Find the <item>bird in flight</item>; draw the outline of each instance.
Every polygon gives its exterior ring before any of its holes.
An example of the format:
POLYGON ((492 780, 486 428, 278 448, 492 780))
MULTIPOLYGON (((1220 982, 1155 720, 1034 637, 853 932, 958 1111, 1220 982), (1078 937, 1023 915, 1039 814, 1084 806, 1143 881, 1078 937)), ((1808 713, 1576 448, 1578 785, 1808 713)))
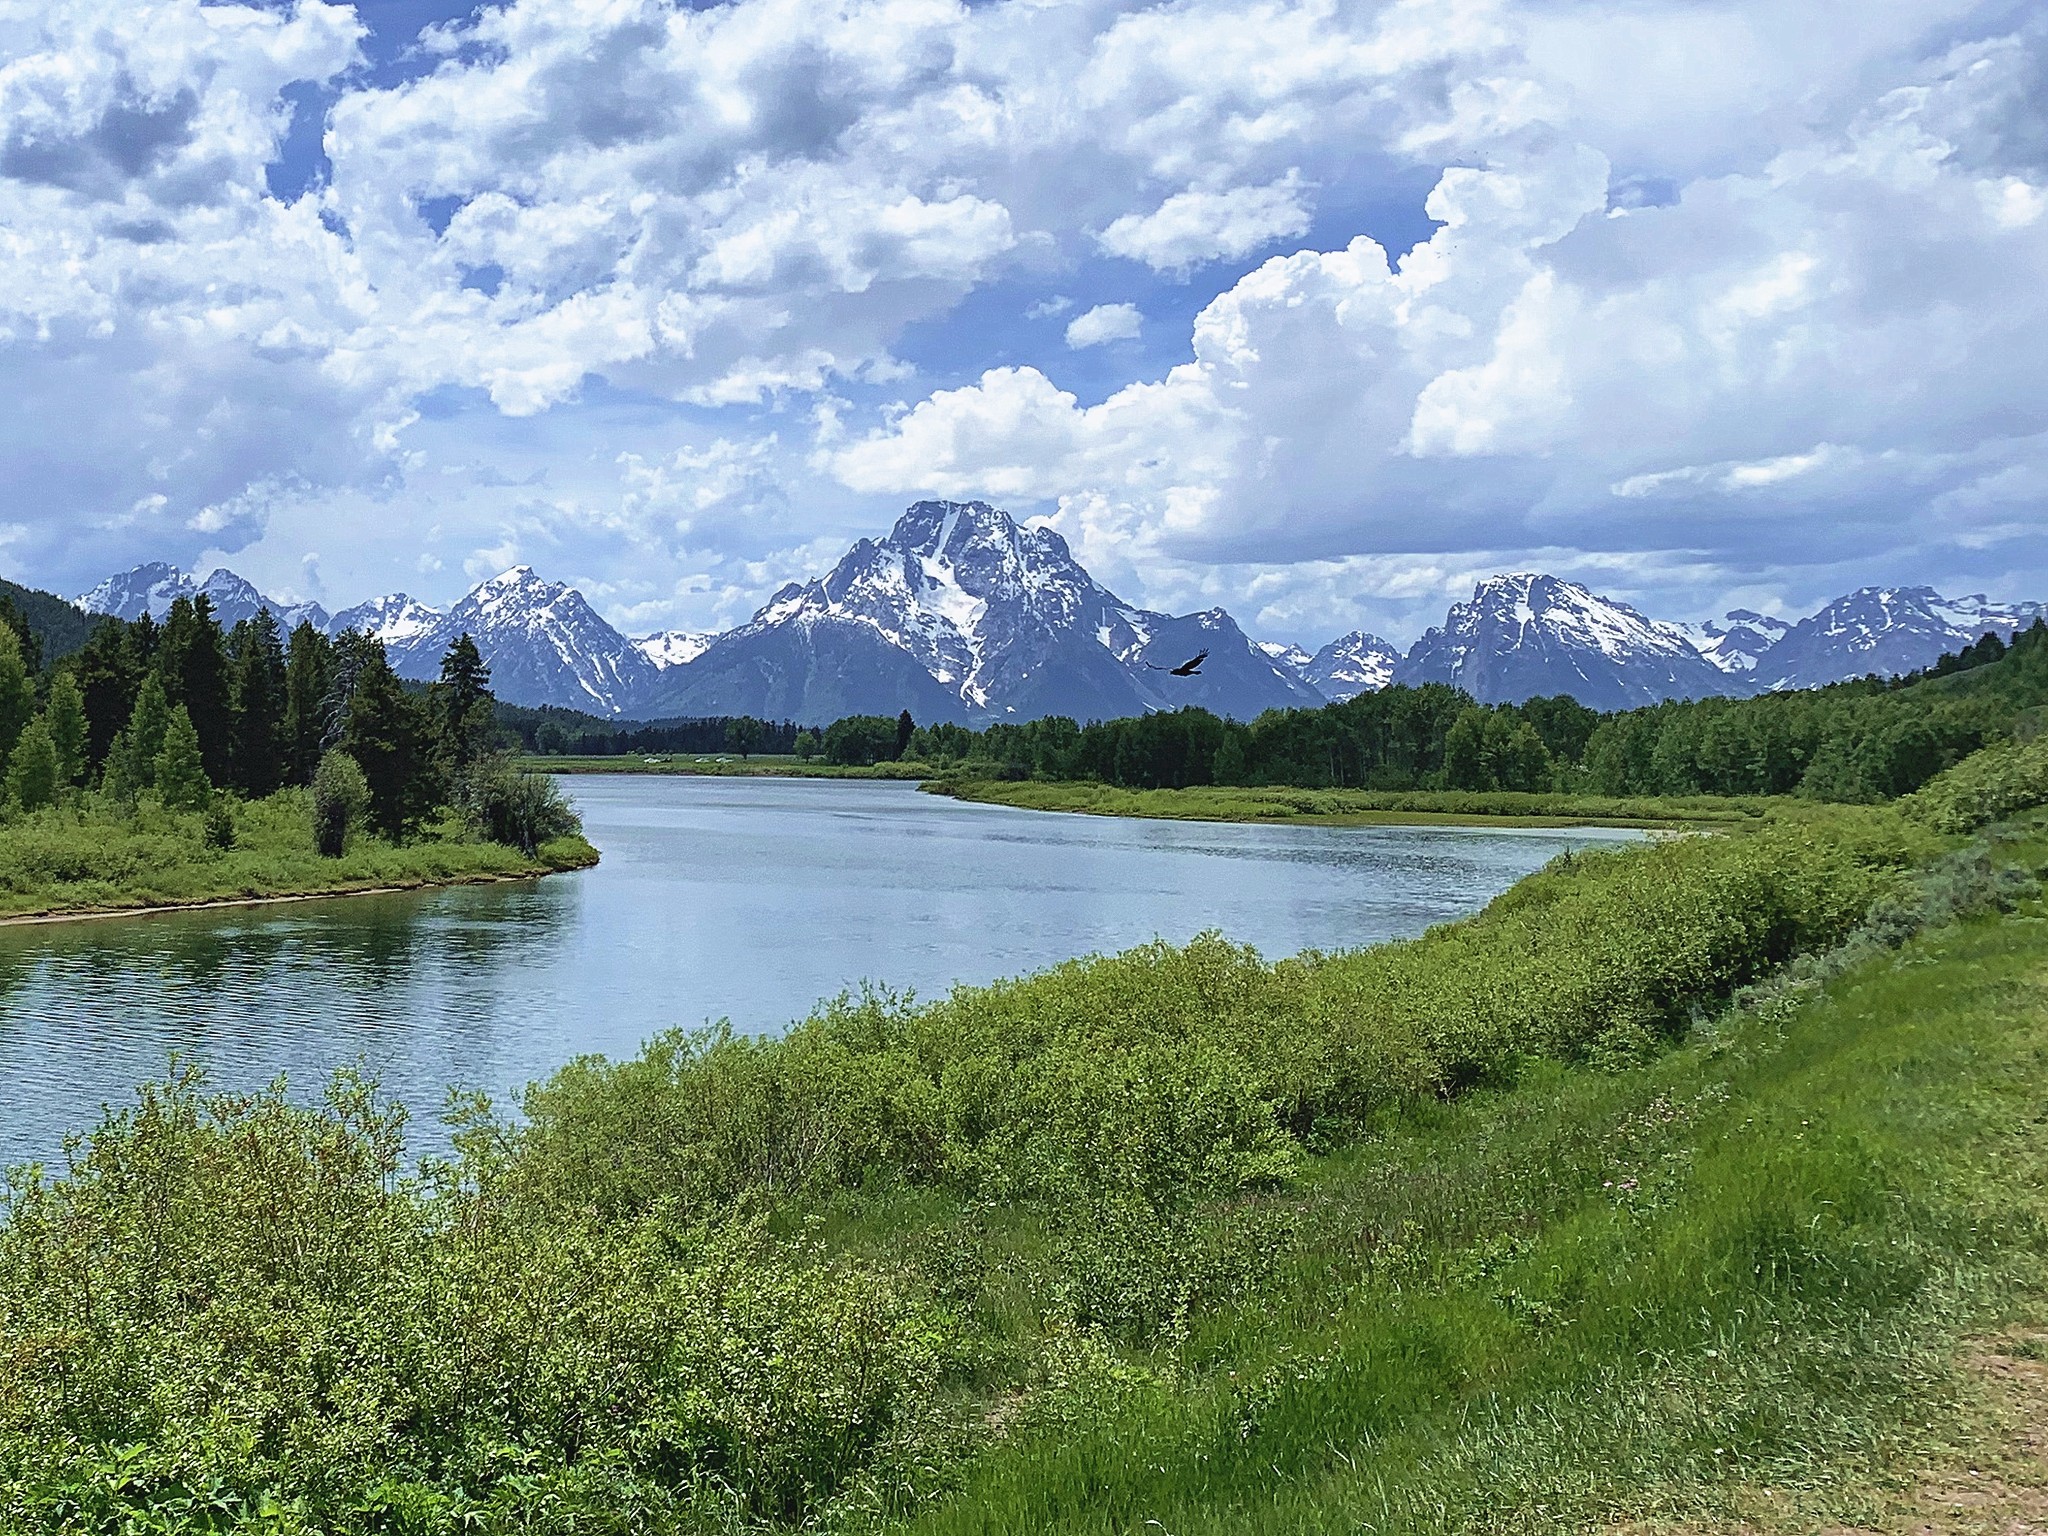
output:
POLYGON ((1161 667, 1148 661, 1146 665, 1154 670, 1168 671, 1171 676, 1188 677, 1199 675, 1201 666, 1211 652, 1205 648, 1187 661, 1176 667, 1170 668, 1161 667))

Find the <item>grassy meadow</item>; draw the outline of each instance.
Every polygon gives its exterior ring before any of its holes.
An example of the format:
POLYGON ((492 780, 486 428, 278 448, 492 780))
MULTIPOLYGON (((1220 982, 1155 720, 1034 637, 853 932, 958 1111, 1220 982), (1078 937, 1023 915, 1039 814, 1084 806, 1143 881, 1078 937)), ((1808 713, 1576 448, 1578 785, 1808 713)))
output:
POLYGON ((311 794, 292 788, 256 801, 223 801, 233 829, 233 847, 221 847, 209 838, 205 814, 170 810, 152 802, 131 811, 96 795, 73 795, 67 801, 0 823, 0 919, 71 914, 528 876, 588 865, 598 855, 580 836, 555 839, 528 858, 516 848, 483 839, 450 814, 397 845, 362 831, 351 836, 340 858, 323 857, 315 848, 311 794))
POLYGON ((1807 803, 1780 797, 1732 797, 1712 796, 1616 797, 1578 793, 1436 790, 1380 791, 1201 785, 1177 789, 1125 788, 1087 780, 1068 781, 937 778, 923 784, 927 791, 964 800, 1026 809, 1178 820, 1345 825, 1409 825, 1608 826, 1666 828, 1745 825, 1771 815, 1799 815, 1807 803))
POLYGON ((1563 857, 1471 919, 1402 944, 1269 962, 1218 937, 1146 947, 932 1000, 850 995, 771 1041, 670 1032, 629 1061, 582 1060, 532 1089, 515 1117, 474 1099, 450 1103, 454 1158, 409 1164, 403 1110, 346 1074, 314 1105, 283 1092, 215 1097, 187 1070, 73 1144, 63 1167, 14 1175, 0 1243, 0 1529, 339 1532, 1197 1532, 1590 1530, 1635 1520, 1793 1532, 1830 1520, 1880 1521, 1908 1474, 1992 1454, 1998 1407, 1968 1363, 2047 1324, 2048 820, 1968 780, 1914 804, 1759 818, 1746 835, 1672 839, 1563 857))

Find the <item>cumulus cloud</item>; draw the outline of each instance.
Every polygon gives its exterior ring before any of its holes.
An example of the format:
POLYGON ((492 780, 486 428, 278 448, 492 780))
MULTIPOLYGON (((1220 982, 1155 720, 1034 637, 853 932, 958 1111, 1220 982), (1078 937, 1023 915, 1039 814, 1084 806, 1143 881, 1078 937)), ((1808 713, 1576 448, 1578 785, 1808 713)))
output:
POLYGON ((1114 303, 1095 306, 1070 322, 1064 331, 1066 344, 1072 350, 1137 338, 1142 332, 1143 317, 1136 305, 1128 303, 1114 303))
MULTIPOLYGON (((0 15, 0 378, 16 407, 0 439, 17 497, 3 551, 19 573, 78 587, 121 560, 238 551, 296 573, 318 530, 345 529, 396 573, 516 546, 558 560, 635 612, 679 598, 697 561, 730 605, 746 574, 883 520, 906 493, 993 494, 1054 519, 1140 596, 1200 595, 1290 614, 1355 583, 1463 582, 1483 558, 1600 570, 1694 606, 1780 570, 1791 586, 1977 569, 2042 579, 2041 485, 2048 484, 2048 29, 1991 0, 1874 0, 1854 8, 1507 0, 1078 0, 1056 7, 917 0, 744 0, 703 10, 662 0, 510 0, 429 30, 396 71, 360 71, 362 22, 350 7, 40 0, 0 15), (1202 303, 1181 364, 1156 377, 1103 381, 1118 352, 1071 356, 1202 303), (280 199, 268 178, 307 86, 326 103, 314 190, 280 199), (1425 187, 1433 236, 1381 239, 1425 187), (501 463, 516 486, 442 468, 501 463), (1086 309, 1108 270, 1125 298, 1086 309)), ((322 550, 329 581, 363 568, 322 550)))
POLYGON ((1216 191, 1190 189, 1170 197, 1149 213, 1124 215, 1111 223, 1098 238, 1107 253, 1140 261, 1158 271, 1183 272, 1199 263, 1217 258, 1235 258, 1307 231, 1311 221, 1296 171, 1266 186, 1245 186, 1216 191))

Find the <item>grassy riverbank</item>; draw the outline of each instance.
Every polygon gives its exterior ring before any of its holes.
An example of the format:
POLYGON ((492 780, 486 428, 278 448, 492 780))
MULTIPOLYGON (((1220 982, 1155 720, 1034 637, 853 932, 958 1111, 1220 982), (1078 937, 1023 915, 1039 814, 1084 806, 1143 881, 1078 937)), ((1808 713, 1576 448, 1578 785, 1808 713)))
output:
POLYGON ((311 796, 304 790, 286 790, 262 800, 231 805, 234 846, 222 848, 209 841, 205 816, 148 806, 130 814, 95 796, 82 796, 0 825, 0 919, 79 914, 514 878, 586 866, 597 860, 597 851, 579 836, 550 840, 530 859, 513 847, 483 840, 450 815, 398 845, 360 832, 338 858, 323 857, 315 849, 311 796))
POLYGON ((849 998, 772 1042, 671 1033, 629 1063, 577 1062, 529 1095, 522 1124, 458 1104, 456 1161, 404 1175, 403 1117, 348 1078, 316 1109, 273 1094, 211 1100, 180 1078, 81 1144, 62 1178, 16 1184, 0 1247, 0 1527, 83 1532, 123 1526, 341 1532, 1029 1531, 1580 1530, 1630 1518, 1734 1518, 1771 1530, 1869 1513, 1898 1468, 1972 1450, 1992 1421, 1963 1366, 1979 1339, 2048 1318, 2048 940, 2036 879, 2048 851, 2041 819, 1967 845, 1889 807, 1766 821, 1750 837, 1677 839, 1564 858, 1472 919, 1402 945, 1269 963, 1215 938, 1094 959, 927 1003, 849 998))
POLYGON ((1385 792, 1204 786, 1181 789, 1128 789, 1087 781, 1051 782, 939 778, 924 783, 926 791, 970 801, 1036 810, 1176 820, 1342 825, 1417 824, 1490 825, 1543 827, 1612 826, 1661 828, 1754 824, 1770 813, 1804 810, 1804 803, 1758 797, 1729 798, 1712 796, 1620 798, 1593 795, 1454 791, 1385 792))
POLYGON ((793 755, 758 754, 744 759, 731 755, 687 754, 623 755, 532 755, 516 760, 522 769, 558 774, 662 775, 734 777, 744 776, 916 780, 927 778, 934 770, 924 763, 888 761, 865 766, 827 764, 822 758, 803 759, 793 755))

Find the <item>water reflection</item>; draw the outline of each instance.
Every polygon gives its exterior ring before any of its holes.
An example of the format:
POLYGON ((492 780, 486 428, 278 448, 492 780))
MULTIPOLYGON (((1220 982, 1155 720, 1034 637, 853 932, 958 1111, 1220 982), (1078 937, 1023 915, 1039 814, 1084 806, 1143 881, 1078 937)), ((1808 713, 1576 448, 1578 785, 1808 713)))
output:
POLYGON ((594 778, 572 782, 604 861, 598 870, 536 882, 0 931, 0 1163, 53 1154, 62 1135, 163 1068, 172 1050, 206 1060, 223 1086, 249 1086, 283 1073, 309 1092, 337 1065, 360 1061, 418 1113, 431 1115, 452 1083, 504 1094, 581 1052, 627 1053, 655 1029, 728 1017, 743 1029, 773 1030, 865 977, 928 994, 1162 936, 1179 941, 1212 926, 1271 953, 1343 948, 1410 933, 1472 909, 1561 850, 1617 834, 1215 826, 1044 815, 935 800, 899 784, 594 778))

